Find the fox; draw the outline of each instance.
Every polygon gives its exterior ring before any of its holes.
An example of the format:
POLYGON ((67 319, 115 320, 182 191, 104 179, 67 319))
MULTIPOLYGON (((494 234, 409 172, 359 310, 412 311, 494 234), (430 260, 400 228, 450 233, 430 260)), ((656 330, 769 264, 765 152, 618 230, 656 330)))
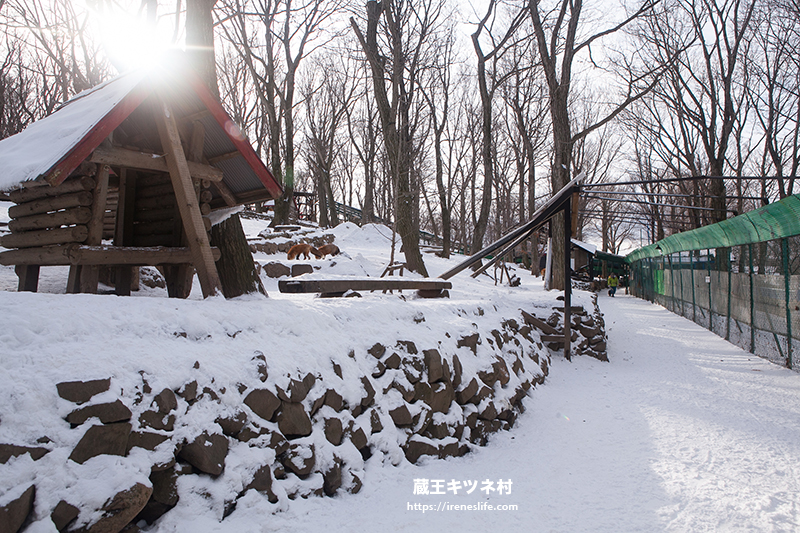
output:
POLYGON ((316 253, 312 252, 319 259, 323 259, 327 255, 334 256, 340 254, 340 249, 334 244, 326 244, 316 249, 316 253))
POLYGON ((318 257, 318 253, 317 249, 310 245, 305 243, 301 243, 303 244, 298 244, 291 247, 288 252, 287 257, 288 260, 292 260, 298 258, 302 255, 306 259, 310 259, 310 255, 313 254, 318 257))

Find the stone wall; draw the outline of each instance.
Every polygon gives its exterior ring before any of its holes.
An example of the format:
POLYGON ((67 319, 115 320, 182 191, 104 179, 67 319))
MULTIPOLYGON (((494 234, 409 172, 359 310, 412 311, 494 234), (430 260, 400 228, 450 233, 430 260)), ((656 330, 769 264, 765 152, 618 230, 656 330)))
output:
MULTIPOLYGON (((325 380, 313 373, 280 374, 269 367, 266 356, 254 352, 247 368, 235 369, 238 379, 208 383, 189 381, 174 389, 152 390, 146 372, 141 372, 140 385, 111 402, 95 403, 93 398, 109 391, 114 379, 58 383, 58 397, 70 407, 64 423, 83 435, 72 450, 62 450, 44 434, 35 445, 0 444, 0 464, 26 456, 34 462, 49 454, 63 454, 67 461, 82 464, 102 454, 147 461, 150 471, 148 483, 138 482, 108 497, 101 507, 86 504, 80 494, 70 494, 42 512, 36 485, 14 488, 0 502, 0 532, 17 533, 34 521, 51 520, 58 531, 102 532, 139 531, 137 524, 152 523, 181 503, 181 497, 203 492, 203 480, 223 480, 224 495, 209 499, 209 505, 218 507, 220 521, 236 509, 237 500, 252 489, 273 503, 312 496, 331 496, 340 491, 355 493, 361 489, 366 459, 379 452, 391 463, 462 455, 486 443, 492 433, 513 426, 532 388, 543 382, 549 371, 551 353, 540 339, 540 332, 525 319, 542 309, 503 319, 489 335, 462 335, 438 346, 419 345, 412 339, 376 342, 368 350, 330 356, 331 371, 325 380), (179 494, 179 478, 196 480, 183 484, 179 494), (358 364, 341 365, 342 357, 358 364)), ((595 310, 575 314, 573 351, 605 359, 605 329, 595 301, 595 310)), ((558 328, 561 314, 554 310, 548 322, 558 328)))

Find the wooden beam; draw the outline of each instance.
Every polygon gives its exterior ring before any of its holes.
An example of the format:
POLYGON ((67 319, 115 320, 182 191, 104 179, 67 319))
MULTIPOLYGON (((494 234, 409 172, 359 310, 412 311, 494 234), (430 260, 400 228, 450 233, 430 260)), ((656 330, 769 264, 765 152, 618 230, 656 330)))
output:
POLYGON ((181 123, 186 122, 193 122, 201 120, 206 117, 211 116, 211 112, 208 109, 204 109, 183 117, 179 119, 181 123))
MULTIPOLYGON (((163 155, 142 152, 116 147, 111 148, 98 148, 92 153, 90 161, 97 163, 120 167, 163 172, 168 172, 168 165, 163 155)), ((212 166, 194 162, 188 162, 190 176, 196 179, 205 179, 215 182, 223 181, 223 172, 212 166)))
POLYGON ((540 226, 568 205, 572 194, 575 190, 579 190, 579 185, 583 177, 582 173, 553 195, 553 196, 533 214, 529 222, 509 233, 470 257, 463 262, 440 275, 440 279, 447 279, 472 266, 498 249, 517 239, 521 235, 527 233, 540 226))
POLYGON ((239 205, 239 202, 232 191, 222 182, 216 182, 212 184, 219 193, 227 205, 231 207, 239 205))
POLYGON ((182 146, 173 110, 162 95, 155 116, 170 175, 174 186, 177 204, 188 242, 189 247, 192 251, 193 261, 200 282, 204 297, 222 294, 221 285, 200 210, 188 164, 182 146))
POLYGON ((241 156, 241 154, 238 150, 222 154, 208 159, 209 164, 213 165, 219 162, 235 158, 241 156))
POLYGON ((344 293, 350 290, 359 291, 390 290, 445 290, 453 288, 451 282, 441 280, 419 279, 399 279, 377 278, 365 279, 312 280, 279 280, 279 290, 283 293, 344 293))
MULTIPOLYGON (((91 246, 75 244, 61 245, 5 251, 0 254, 0 265, 16 265, 20 268, 27 265, 58 266, 81 265, 97 265, 112 266, 117 265, 140 266, 156 266, 166 264, 175 264, 190 263, 192 259, 191 250, 187 247, 122 247, 106 245, 91 246)), ((218 259, 220 254, 218 248, 212 248, 212 256, 218 259)))

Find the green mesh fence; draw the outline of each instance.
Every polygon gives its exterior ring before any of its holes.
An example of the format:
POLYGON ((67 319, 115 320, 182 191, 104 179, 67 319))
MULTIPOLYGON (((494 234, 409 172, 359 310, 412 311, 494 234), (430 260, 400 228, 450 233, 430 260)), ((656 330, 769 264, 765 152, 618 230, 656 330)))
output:
POLYGON ((689 318, 744 349, 790 368, 794 366, 794 353, 800 345, 800 197, 792 196, 775 203, 714 225, 671 236, 651 245, 636 250, 626 257, 631 267, 631 291, 635 295, 660 304, 673 312, 689 318))
POLYGON ((777 202, 713 225, 707 226, 691 231, 672 235, 654 244, 637 249, 626 257, 629 263, 649 257, 657 257, 683 251, 721 248, 769 241, 786 237, 800 235, 800 196, 794 195, 777 202))

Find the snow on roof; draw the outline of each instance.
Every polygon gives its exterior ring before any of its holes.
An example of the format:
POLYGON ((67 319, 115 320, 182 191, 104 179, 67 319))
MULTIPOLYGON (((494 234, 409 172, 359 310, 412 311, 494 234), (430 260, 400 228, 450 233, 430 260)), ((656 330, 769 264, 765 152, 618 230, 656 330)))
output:
POLYGON ((63 105, 50 115, 31 124, 21 132, 0 141, 0 160, 2 164, 0 175, 0 190, 7 190, 23 182, 33 180, 46 174, 113 109, 140 83, 146 74, 145 70, 137 70, 120 76, 77 95, 63 105))
POLYGON ((192 117, 204 130, 203 156, 223 173, 224 197, 221 189, 213 193, 212 208, 257 202, 279 197, 283 189, 217 99, 194 72, 186 68, 185 56, 176 56, 171 64, 132 71, 78 95, 52 114, 32 124, 21 133, 0 141, 0 190, 8 190, 30 180, 45 179, 52 185, 58 185, 113 132, 114 140, 134 137, 138 140, 132 144, 147 153, 161 153, 162 147, 150 106, 140 105, 155 91, 159 100, 168 101, 172 112, 180 118, 192 117))
POLYGON ((573 238, 571 240, 572 244, 586 251, 591 254, 595 254, 598 248, 594 245, 583 242, 573 238))

